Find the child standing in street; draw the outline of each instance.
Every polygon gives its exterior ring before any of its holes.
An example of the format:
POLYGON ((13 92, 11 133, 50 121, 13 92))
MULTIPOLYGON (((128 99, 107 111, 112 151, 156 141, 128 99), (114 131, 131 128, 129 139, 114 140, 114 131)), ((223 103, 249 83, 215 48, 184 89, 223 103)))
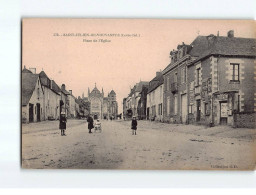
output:
POLYGON ((131 126, 132 131, 132 135, 136 135, 137 125, 137 121, 135 116, 133 116, 131 126))
POLYGON ((65 112, 61 112, 60 120, 59 129, 61 129, 61 136, 66 136, 65 132, 66 128, 66 124, 67 120, 65 114, 65 112))

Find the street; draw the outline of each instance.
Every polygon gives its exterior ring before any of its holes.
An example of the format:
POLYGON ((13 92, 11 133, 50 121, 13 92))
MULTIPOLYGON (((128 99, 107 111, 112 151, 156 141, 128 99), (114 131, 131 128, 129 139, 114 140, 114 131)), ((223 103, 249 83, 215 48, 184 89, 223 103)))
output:
POLYGON ((102 133, 96 131, 89 135, 86 120, 80 120, 72 119, 67 122, 66 136, 60 136, 59 121, 46 121, 22 125, 22 167, 42 169, 48 168, 53 169, 122 169, 155 169, 159 170, 176 169, 191 169, 195 170, 202 169, 210 169, 219 170, 223 169, 236 170, 251 170, 255 168, 256 160, 256 144, 255 140, 256 136, 256 129, 243 129, 224 126, 208 127, 196 125, 169 124, 146 121, 138 121, 138 126, 137 135, 132 135, 131 127, 131 121, 116 120, 116 121, 102 121, 102 133))

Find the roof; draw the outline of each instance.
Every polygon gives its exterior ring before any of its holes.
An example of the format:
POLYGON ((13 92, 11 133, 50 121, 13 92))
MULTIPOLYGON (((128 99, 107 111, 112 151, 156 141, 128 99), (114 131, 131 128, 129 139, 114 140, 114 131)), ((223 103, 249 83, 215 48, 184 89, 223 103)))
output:
POLYGON ((61 91, 60 87, 56 84, 54 80, 52 80, 52 90, 56 92, 56 93, 60 93, 61 91))
MULTIPOLYGON (((235 56, 245 56, 256 57, 256 39, 248 38, 229 37, 219 36, 210 35, 208 36, 197 36, 195 40, 190 44, 191 48, 188 52, 188 56, 189 55, 193 57, 197 57, 197 61, 201 59, 210 55, 214 55, 235 56)), ((163 72, 165 73, 170 71, 166 69, 171 69, 171 66, 176 63, 179 63, 179 61, 170 64, 165 68, 163 72)))
POLYGON ((214 55, 233 56, 237 56, 252 57, 256 57, 256 39, 248 38, 231 37, 217 36, 213 36, 211 39, 213 40, 208 44, 208 48, 203 51, 199 57, 198 60, 210 55, 214 55))
POLYGON ((32 73, 32 72, 24 67, 24 70, 23 68, 22 73, 32 73))
POLYGON ((26 73, 22 73, 22 106, 26 106, 29 102, 30 99, 35 89, 37 81, 39 76, 38 74, 26 73))
POLYGON ((92 89, 91 93, 99 93, 101 92, 97 89, 96 85, 93 90, 92 89))
POLYGON ((61 93, 62 91, 65 95, 69 95, 70 93, 64 89, 61 89, 61 93))
POLYGON ((163 84, 164 80, 163 74, 161 73, 158 74, 158 75, 151 80, 149 84, 148 93, 152 92, 153 91, 159 86, 163 84))
POLYGON ((110 94, 116 95, 115 91, 113 90, 111 90, 110 94))
POLYGON ((54 92, 58 94, 62 91, 61 90, 57 84, 56 84, 54 80, 50 80, 49 78, 44 71, 41 71, 39 74, 40 80, 42 85, 50 89, 54 92), (51 83, 52 81, 52 85, 51 83))

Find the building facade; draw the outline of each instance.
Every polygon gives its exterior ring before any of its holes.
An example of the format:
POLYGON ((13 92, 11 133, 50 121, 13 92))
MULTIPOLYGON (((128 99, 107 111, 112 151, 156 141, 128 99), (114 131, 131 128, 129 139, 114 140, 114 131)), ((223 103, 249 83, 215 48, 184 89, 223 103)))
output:
POLYGON ((163 85, 164 80, 162 72, 157 72, 156 75, 156 77, 152 79, 149 83, 148 91, 147 96, 147 119, 159 121, 163 121, 163 89, 164 83, 163 85))
POLYGON ((60 89, 54 81, 48 78, 48 77, 44 71, 41 71, 39 74, 40 79, 44 93, 44 105, 43 103, 44 109, 45 111, 43 116, 43 120, 55 120, 59 119, 60 115, 60 101, 61 97, 60 93, 60 89))
POLYGON ((208 125, 230 125, 236 127, 255 127, 255 117, 256 105, 255 96, 256 92, 255 87, 256 48, 256 39, 240 38, 235 37, 233 31, 229 31, 227 37, 217 36, 208 37, 209 47, 200 57, 188 66, 188 73, 190 90, 189 97, 190 101, 189 106, 190 115, 189 122, 191 123, 195 122, 208 125))
POLYGON ((110 93, 109 93, 107 97, 104 97, 104 94, 103 87, 101 92, 97 89, 96 85, 96 83, 94 88, 90 93, 90 89, 88 87, 88 97, 83 97, 83 100, 88 103, 90 104, 89 112, 93 117, 95 119, 110 119, 110 116, 112 119, 116 119, 118 111, 118 104, 116 100, 116 94, 113 89, 110 93))
POLYGON ((140 107, 139 102, 141 98, 141 93, 144 86, 148 87, 149 83, 150 82, 145 81, 140 81, 140 82, 135 84, 133 88, 130 89, 130 92, 127 98, 126 99, 126 109, 124 113, 124 116, 127 118, 131 118, 133 116, 139 117, 138 108, 140 107))
POLYGON ((44 93, 39 76, 38 74, 34 74, 30 71, 28 69, 24 68, 22 71, 22 122, 25 123, 34 122, 38 122, 44 120, 44 93))

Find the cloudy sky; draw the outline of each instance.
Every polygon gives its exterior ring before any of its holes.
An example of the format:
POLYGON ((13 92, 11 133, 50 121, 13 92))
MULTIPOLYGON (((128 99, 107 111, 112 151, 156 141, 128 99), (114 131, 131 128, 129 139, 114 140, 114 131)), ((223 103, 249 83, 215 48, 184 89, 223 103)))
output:
POLYGON ((88 86, 92 90, 96 82, 99 90, 103 88, 106 95, 113 89, 117 94, 117 98, 119 106, 119 113, 122 113, 122 99, 128 95, 130 88, 139 81, 150 81, 155 75, 156 71, 163 70, 170 62, 169 54, 171 50, 176 49, 177 45, 183 42, 189 44, 199 35, 217 34, 218 30, 220 36, 226 36, 227 32, 232 29, 237 37, 256 37, 255 30, 256 25, 254 21, 221 20, 156 20, 145 19, 143 20, 131 19, 122 20, 114 19, 30 19, 24 19, 22 25, 22 68, 24 65, 28 68, 36 68, 38 73, 42 70, 59 85, 65 82, 67 90, 71 89, 76 97, 81 96, 83 92, 87 97, 88 86), (107 40, 109 42, 103 42, 99 39, 107 40))

